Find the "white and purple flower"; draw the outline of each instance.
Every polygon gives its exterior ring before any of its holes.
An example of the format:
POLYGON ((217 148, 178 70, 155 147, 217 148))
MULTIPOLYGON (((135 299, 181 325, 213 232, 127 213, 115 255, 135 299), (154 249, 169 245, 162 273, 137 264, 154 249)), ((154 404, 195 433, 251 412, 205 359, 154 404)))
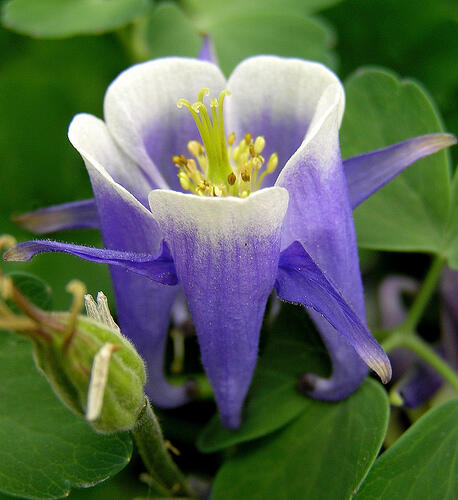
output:
POLYGON ((39 232, 80 227, 100 227, 105 250, 48 241, 33 241, 20 244, 4 255, 9 260, 27 260, 39 252, 59 251, 110 264, 121 331, 132 339, 148 365, 149 377, 147 392, 155 404, 171 408, 189 400, 186 387, 170 386, 163 376, 163 356, 171 308, 180 289, 184 292, 200 343, 203 365, 213 387, 223 424, 233 429, 240 425, 242 407, 257 360, 259 334, 267 300, 274 287, 281 299, 306 306, 318 328, 331 357, 333 372, 328 380, 310 374, 307 378, 311 397, 334 401, 350 395, 366 377, 368 365, 386 382, 392 377, 388 358, 367 329, 352 209, 415 160, 455 143, 453 135, 435 134, 416 138, 341 162, 338 133, 344 109, 344 91, 337 77, 320 63, 263 56, 242 61, 227 81, 215 63, 199 60, 167 58, 136 65, 122 73, 108 88, 104 104, 105 121, 84 113, 76 116, 69 127, 69 139, 84 159, 92 183, 95 199, 49 208, 23 216, 22 223, 39 232))

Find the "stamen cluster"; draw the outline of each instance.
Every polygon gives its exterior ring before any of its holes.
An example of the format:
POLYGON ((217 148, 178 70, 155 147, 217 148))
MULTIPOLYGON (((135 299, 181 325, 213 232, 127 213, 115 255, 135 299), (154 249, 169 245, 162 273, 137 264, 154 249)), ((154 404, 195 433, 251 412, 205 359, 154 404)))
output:
POLYGON ((261 154, 267 143, 262 135, 253 139, 250 133, 245 134, 242 140, 236 145, 236 135, 232 132, 226 139, 223 118, 223 107, 224 97, 230 93, 226 90, 222 91, 218 99, 213 98, 210 102, 211 112, 211 119, 203 100, 204 96, 209 94, 209 89, 202 89, 198 95, 198 101, 193 104, 183 99, 178 100, 178 108, 184 106, 189 110, 195 121, 203 143, 193 140, 188 142, 187 148, 192 157, 188 158, 184 155, 174 155, 172 159, 174 163, 179 170, 178 175, 182 188, 200 196, 229 196, 246 197, 252 192, 260 188, 266 175, 274 172, 278 164, 278 157, 276 153, 272 154, 267 162, 261 154))

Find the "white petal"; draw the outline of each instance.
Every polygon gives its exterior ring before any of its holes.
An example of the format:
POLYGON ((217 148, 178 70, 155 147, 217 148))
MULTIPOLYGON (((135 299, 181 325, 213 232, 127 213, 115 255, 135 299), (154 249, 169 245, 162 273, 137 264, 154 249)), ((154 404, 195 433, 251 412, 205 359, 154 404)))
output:
POLYGON ((205 87, 210 89, 212 96, 217 96, 225 88, 225 79, 218 67, 208 62, 181 58, 164 58, 136 65, 123 72, 109 87, 105 96, 104 107, 105 118, 110 132, 121 146, 146 172, 156 187, 180 189, 172 159, 173 154, 186 154, 186 143, 192 139, 199 139, 198 132, 190 113, 185 109, 177 109, 177 102, 180 97, 195 103, 199 91, 205 87))
POLYGON ((103 121, 89 114, 78 114, 73 119, 69 127, 68 135, 71 143, 76 148, 83 158, 97 168, 104 171, 113 181, 122 186, 141 201, 146 202, 151 187, 138 165, 129 158, 116 144, 110 135, 106 125, 103 121))
MULTIPOLYGON (((149 195, 149 201, 152 215, 161 227, 165 237, 188 232, 196 238, 216 246, 230 243, 236 240, 242 240, 247 236, 256 236, 260 238, 270 235, 281 226, 288 205, 288 194, 285 188, 273 187, 258 191, 245 198, 231 197, 206 197, 166 190, 152 190, 149 195)), ((171 248, 173 253, 173 243, 171 248)))
POLYGON ((270 56, 261 56, 248 59, 236 67, 228 82, 228 87, 232 94, 226 101, 226 122, 228 132, 234 131, 240 139, 248 131, 254 136, 263 135, 266 140, 265 158, 274 152, 278 153, 280 170, 301 144, 313 121, 316 121, 317 106, 325 91, 331 85, 341 88, 341 100, 338 107, 338 119, 340 124, 344 108, 344 96, 342 87, 336 75, 320 63, 294 59, 287 59, 270 56))
POLYGON ((122 185, 114 180, 110 174, 112 173, 132 190, 137 189, 137 197, 147 198, 147 193, 150 189, 137 165, 130 160, 117 146, 110 136, 104 122, 90 115, 77 115, 69 126, 69 140, 79 152, 83 158, 91 180, 101 224, 101 230, 105 246, 114 249, 144 252, 148 251, 153 252, 158 250, 160 242, 157 226, 150 213, 140 201, 122 185))

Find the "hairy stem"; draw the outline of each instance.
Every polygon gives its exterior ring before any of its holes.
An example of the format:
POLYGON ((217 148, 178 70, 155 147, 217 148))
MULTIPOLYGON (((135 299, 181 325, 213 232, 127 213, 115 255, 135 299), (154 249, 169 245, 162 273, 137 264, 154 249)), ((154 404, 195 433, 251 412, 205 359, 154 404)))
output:
POLYGON ((194 497, 196 496, 188 485, 184 476, 173 461, 166 447, 158 421, 151 408, 149 401, 146 399, 146 404, 139 417, 136 425, 132 431, 140 454, 149 473, 155 484, 161 488, 162 492, 171 497, 194 497))

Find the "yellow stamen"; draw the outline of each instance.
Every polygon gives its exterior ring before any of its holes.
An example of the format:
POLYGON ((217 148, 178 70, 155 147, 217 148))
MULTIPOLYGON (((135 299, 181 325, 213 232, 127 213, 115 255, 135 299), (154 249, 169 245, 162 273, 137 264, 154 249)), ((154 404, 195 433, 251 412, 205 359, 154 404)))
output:
POLYGON ((254 139, 250 133, 246 133, 237 145, 234 131, 225 138, 223 105, 225 97, 231 93, 227 90, 222 91, 217 98, 206 100, 210 107, 209 110, 204 102, 205 96, 209 96, 209 89, 204 88, 197 94, 197 101, 193 104, 185 99, 179 99, 177 103, 178 108, 186 107, 191 114, 197 126, 202 142, 192 140, 187 143, 187 149, 193 158, 187 158, 183 155, 176 155, 171 158, 179 170, 178 175, 181 186, 184 190, 200 196, 233 196, 246 197, 254 190, 259 189, 265 176, 274 171, 278 163, 278 156, 272 154, 266 166, 264 157, 260 154, 267 145, 264 136, 258 136, 254 139))

